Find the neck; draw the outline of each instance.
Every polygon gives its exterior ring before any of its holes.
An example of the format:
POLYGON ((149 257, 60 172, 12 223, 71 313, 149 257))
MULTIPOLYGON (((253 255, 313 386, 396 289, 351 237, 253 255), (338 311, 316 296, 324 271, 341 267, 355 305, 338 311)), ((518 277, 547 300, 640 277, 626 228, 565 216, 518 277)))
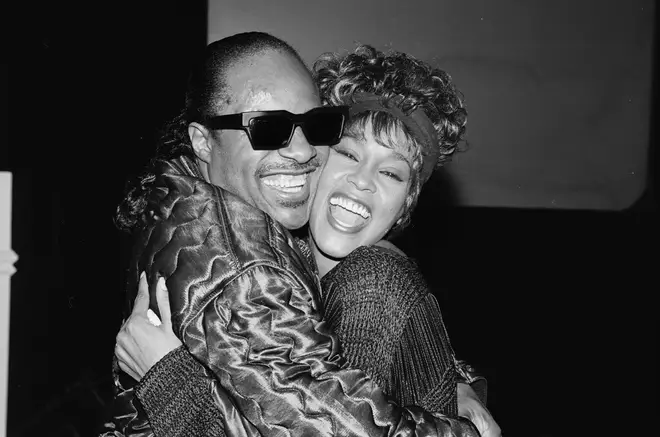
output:
POLYGON ((322 278, 340 262, 340 260, 333 258, 328 257, 320 251, 314 239, 310 233, 309 244, 317 266, 320 278, 322 278))

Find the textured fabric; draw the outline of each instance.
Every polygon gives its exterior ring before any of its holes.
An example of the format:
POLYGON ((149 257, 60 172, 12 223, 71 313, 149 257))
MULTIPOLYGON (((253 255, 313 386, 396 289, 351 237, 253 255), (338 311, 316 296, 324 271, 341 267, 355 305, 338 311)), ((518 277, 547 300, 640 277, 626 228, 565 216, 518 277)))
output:
POLYGON ((428 411, 437 412, 453 416, 457 416, 456 391, 456 377, 453 354, 438 305, 414 262, 390 250, 374 246, 357 248, 322 279, 322 295, 325 319, 340 340, 343 355, 352 367, 361 368, 375 380, 385 393, 396 398, 403 405, 417 405, 428 411))
POLYGON ((207 381, 212 377, 192 356, 185 347, 181 346, 168 354, 151 368, 135 388, 136 394, 146 412, 155 435, 184 435, 195 436, 208 434, 220 437, 225 437, 222 419, 217 408, 208 408, 203 404, 201 409, 194 406, 205 398, 208 387, 207 381))
MULTIPOLYGON (((429 414, 417 408, 401 408, 388 402, 382 390, 362 371, 342 368, 344 361, 338 354, 338 341, 321 320, 318 280, 300 254, 289 233, 267 215, 228 193, 190 174, 178 163, 162 163, 161 175, 156 180, 146 217, 147 227, 139 234, 128 286, 128 310, 136 294, 139 271, 147 271, 151 292, 151 308, 156 311, 155 290, 158 275, 164 276, 170 294, 173 328, 195 358, 213 371, 221 386, 207 386, 224 422, 226 435, 328 435, 403 435, 478 436, 470 421, 429 414)), ((115 417, 113 434, 150 435, 146 415, 135 398, 133 388, 118 384, 119 415, 115 417)))

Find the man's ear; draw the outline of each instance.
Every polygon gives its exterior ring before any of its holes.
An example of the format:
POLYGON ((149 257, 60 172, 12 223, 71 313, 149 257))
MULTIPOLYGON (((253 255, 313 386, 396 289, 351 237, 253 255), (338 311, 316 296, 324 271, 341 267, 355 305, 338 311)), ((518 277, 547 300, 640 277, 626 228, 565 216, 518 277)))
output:
POLYGON ((208 164, 210 164, 211 159, 212 145, 210 141, 210 131, 204 126, 198 123, 194 122, 189 124, 188 129, 188 133, 194 153, 198 159, 208 164))

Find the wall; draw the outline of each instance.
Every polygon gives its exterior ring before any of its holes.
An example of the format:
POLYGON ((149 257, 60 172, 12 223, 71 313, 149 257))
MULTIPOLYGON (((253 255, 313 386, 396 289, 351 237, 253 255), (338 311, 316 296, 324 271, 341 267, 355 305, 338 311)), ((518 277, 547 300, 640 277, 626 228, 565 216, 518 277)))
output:
POLYGON ((469 113, 469 152, 458 156, 449 168, 460 204, 475 206, 523 207, 617 210, 627 208, 641 196, 646 182, 649 131, 654 1, 580 0, 529 1, 497 0, 432 1, 428 0, 346 0, 324 1, 292 0, 209 0, 208 32, 209 42, 241 31, 264 30, 289 41, 309 63, 322 52, 352 49, 356 41, 407 52, 447 70, 466 96, 469 113))

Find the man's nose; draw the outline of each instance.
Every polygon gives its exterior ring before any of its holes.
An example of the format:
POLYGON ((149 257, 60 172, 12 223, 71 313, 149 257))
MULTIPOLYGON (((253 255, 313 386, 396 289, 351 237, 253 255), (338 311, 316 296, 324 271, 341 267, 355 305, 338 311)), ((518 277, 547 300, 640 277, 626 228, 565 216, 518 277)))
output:
POLYGON ((374 178, 374 172, 366 165, 360 165, 355 171, 351 173, 347 176, 348 182, 352 183, 357 189, 363 191, 367 191, 375 193, 376 189, 376 186, 374 178))
POLYGON ((317 152, 315 147, 310 145, 304 135, 300 127, 296 127, 294 134, 288 146, 279 150, 280 155, 286 158, 294 160, 299 163, 302 164, 307 162, 316 156, 317 152))

